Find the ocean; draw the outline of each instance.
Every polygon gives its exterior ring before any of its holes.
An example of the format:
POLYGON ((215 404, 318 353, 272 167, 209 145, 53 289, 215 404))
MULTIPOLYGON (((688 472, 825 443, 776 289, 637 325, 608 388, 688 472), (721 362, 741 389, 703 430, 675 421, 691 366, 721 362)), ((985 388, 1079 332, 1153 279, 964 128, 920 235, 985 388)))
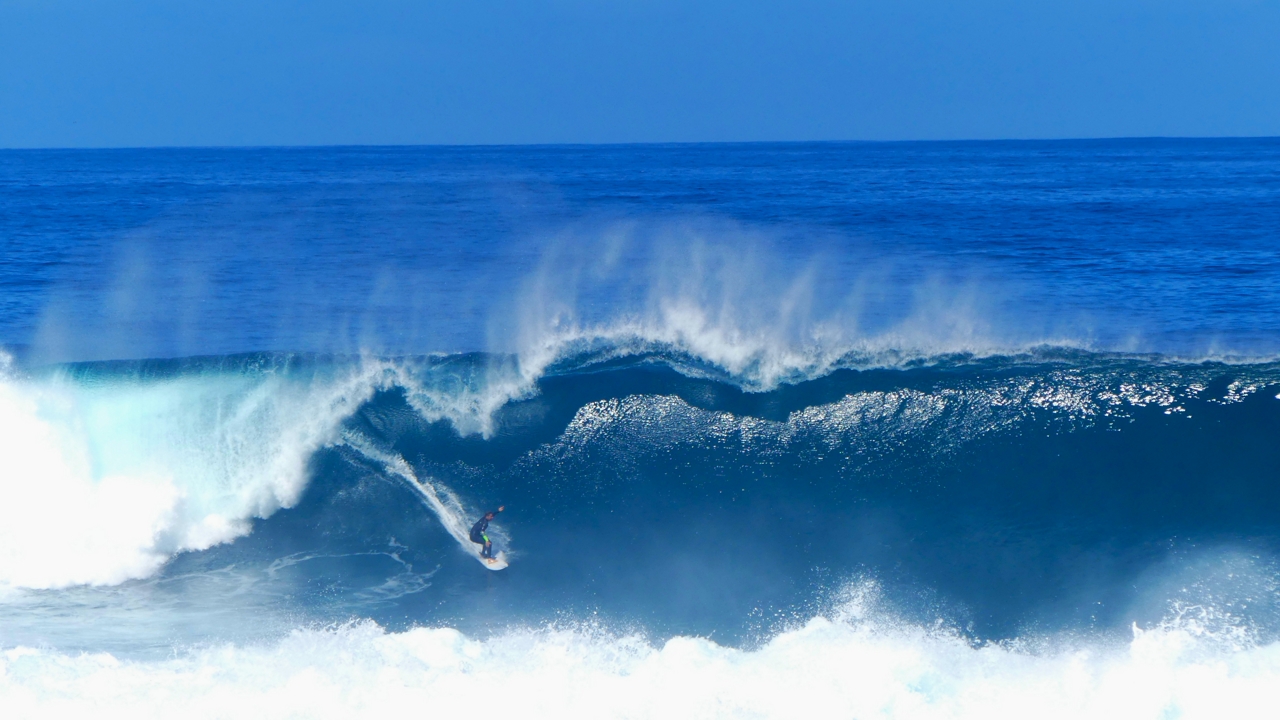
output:
POLYGON ((73 713, 132 718, 379 717, 397 714, 539 718, 1272 718, 1280 671, 1280 139, 1136 139, 1062 141, 0 151, 0 716, 28 719, 73 713), (488 570, 466 530, 501 504, 489 533, 510 567, 488 570))

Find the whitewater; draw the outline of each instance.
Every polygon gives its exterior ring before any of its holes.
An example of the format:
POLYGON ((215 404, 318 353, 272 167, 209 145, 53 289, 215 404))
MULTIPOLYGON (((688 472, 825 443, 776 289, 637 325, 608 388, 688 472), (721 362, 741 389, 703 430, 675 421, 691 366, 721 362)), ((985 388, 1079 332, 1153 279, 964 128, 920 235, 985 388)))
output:
POLYGON ((1273 698, 1280 648, 1220 649, 1197 627, 1137 631, 1130 644, 1035 653, 994 646, 976 648, 950 634, 842 618, 816 618, 751 652, 725 648, 703 638, 675 637, 656 647, 643 639, 563 629, 517 630, 480 642, 451 629, 419 628, 392 635, 369 623, 324 630, 299 630, 270 647, 225 647, 186 653, 182 658, 145 665, 104 655, 59 656, 26 647, 8 651, 3 661, 6 707, 24 717, 51 712, 93 712, 148 717, 331 717, 406 712, 466 713, 480 701, 489 712, 527 717, 791 717, 797 713, 851 717, 1180 717, 1265 717, 1273 698))
POLYGON ((9 251, 0 267, 0 459, 0 705, 6 718, 92 712, 113 717, 346 717, 405 712, 549 717, 1164 718, 1270 717, 1280 660, 1280 261, 1275 242, 1280 149, 1273 140, 648 147, 0 152, 0 227, 9 251), (506 504, 490 532, 511 566, 486 571, 466 531, 482 512, 506 504))

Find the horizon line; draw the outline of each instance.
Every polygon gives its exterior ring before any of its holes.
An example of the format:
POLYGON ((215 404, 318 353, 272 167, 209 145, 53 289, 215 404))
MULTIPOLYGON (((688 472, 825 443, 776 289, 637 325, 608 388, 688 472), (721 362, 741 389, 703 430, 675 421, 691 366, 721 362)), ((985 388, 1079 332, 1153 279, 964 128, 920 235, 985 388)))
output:
POLYGON ((601 148, 777 145, 897 145, 922 144, 1025 143, 1154 141, 1213 141, 1280 140, 1280 135, 1226 135, 1204 136, 1148 135, 1120 135, 1116 136, 1062 137, 913 139, 867 140, 852 139, 834 140, 758 140, 688 141, 590 142, 469 143, 327 143, 305 144, 141 145, 0 147, 0 152, 56 152, 166 150, 293 150, 403 148, 448 148, 452 149, 475 148, 601 148))

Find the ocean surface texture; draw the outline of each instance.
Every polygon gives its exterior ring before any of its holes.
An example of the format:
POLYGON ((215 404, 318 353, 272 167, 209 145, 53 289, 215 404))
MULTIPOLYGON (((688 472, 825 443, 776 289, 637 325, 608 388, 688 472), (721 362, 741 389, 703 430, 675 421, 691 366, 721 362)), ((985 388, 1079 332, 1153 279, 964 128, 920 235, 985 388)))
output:
POLYGON ((0 151, 0 717, 176 718, 395 717, 594 718, 1274 718, 1280 677, 1280 139, 957 143, 44 151, 0 151), (490 572, 466 536, 472 521, 505 504, 490 533, 511 566, 490 572))

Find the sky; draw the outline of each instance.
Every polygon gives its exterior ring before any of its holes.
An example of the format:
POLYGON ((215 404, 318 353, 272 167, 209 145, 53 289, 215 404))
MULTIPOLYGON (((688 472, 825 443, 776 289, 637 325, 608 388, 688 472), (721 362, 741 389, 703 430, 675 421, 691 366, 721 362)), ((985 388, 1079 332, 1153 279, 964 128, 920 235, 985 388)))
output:
POLYGON ((945 139, 1280 135, 1280 0, 873 0, 760 2, 756 0, 345 0, 0 0, 0 148, 382 144, 482 144, 945 139))

